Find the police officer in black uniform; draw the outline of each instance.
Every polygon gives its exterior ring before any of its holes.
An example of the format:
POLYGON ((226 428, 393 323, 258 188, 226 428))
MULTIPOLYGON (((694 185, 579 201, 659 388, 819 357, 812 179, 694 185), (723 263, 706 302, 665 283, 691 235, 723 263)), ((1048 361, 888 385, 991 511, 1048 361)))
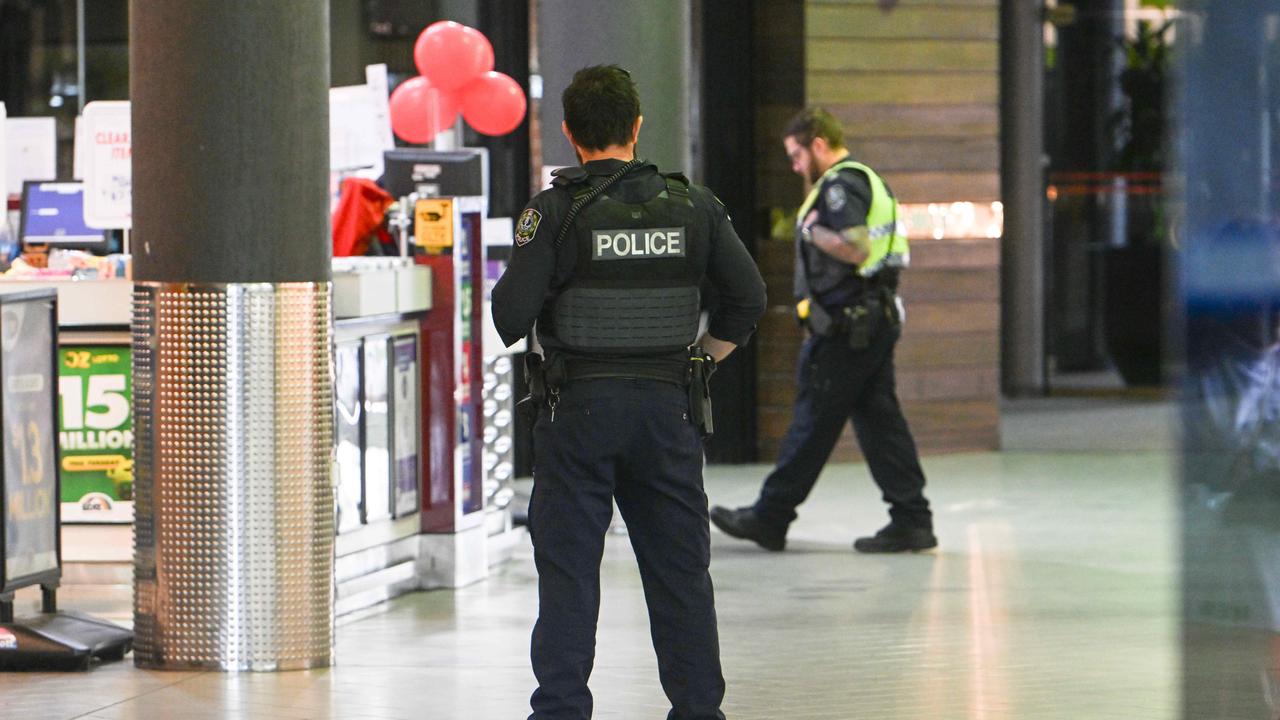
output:
POLYGON ((937 545, 916 447, 896 396, 893 356, 901 331, 904 310, 896 293, 900 271, 908 261, 907 241, 897 217, 897 204, 888 186, 872 169, 851 159, 838 121, 822 108, 810 108, 793 117, 784 132, 784 145, 794 170, 813 186, 797 217, 796 291, 798 315, 809 331, 798 362, 798 389, 792 421, 784 439, 775 469, 766 479, 756 504, 736 509, 714 507, 710 519, 728 535, 753 541, 768 550, 784 550, 787 528, 797 516, 795 510, 806 499, 846 424, 851 421, 869 469, 889 506, 890 523, 874 535, 857 539, 853 547, 860 552, 898 552, 927 550, 937 545))
POLYGON ((593 700, 587 684, 592 670, 599 603, 599 566, 615 497, 626 524, 641 573, 662 686, 673 707, 669 720, 719 719, 724 690, 711 579, 707 499, 703 488, 701 435, 710 421, 703 410, 708 369, 748 339, 764 309, 764 283, 718 200, 708 190, 635 157, 635 144, 642 120, 637 90, 628 73, 614 65, 580 69, 563 95, 564 131, 583 165, 556 172, 552 188, 535 196, 518 219, 511 263, 492 293, 495 328, 509 346, 536 326, 542 362, 529 364, 531 395, 540 406, 534 430, 534 489, 528 516, 539 579, 539 617, 532 636, 531 661, 539 686, 531 698, 532 720, 589 719, 593 700), (718 290, 719 302, 702 337, 698 337, 704 280, 718 290))

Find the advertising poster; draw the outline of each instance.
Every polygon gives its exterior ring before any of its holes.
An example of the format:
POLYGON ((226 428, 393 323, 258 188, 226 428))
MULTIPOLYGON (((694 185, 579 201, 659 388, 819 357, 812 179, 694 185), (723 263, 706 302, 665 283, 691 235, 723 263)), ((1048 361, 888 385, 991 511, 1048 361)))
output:
POLYGON ((483 282, 483 277, 475 277, 472 260, 473 242, 480 239, 473 234, 479 229, 472 216, 467 215, 461 225, 463 235, 454 248, 455 286, 458 290, 457 298, 456 337, 457 416, 458 448, 462 456, 460 468, 462 513, 466 514, 483 510, 483 468, 479 460, 480 450, 472 444, 481 442, 474 435, 480 398, 473 392, 479 378, 473 377, 473 355, 478 349, 472 334, 473 322, 473 282, 483 282))
POLYGON ((6 303, 0 306, 0 380, 3 384, 4 564, 0 590, 23 586, 25 578, 57 570, 57 471, 54 462, 53 373, 49 355, 54 343, 51 315, 54 301, 48 300, 6 303))
POLYGON ((7 212, 7 197, 9 190, 7 179, 7 132, 5 131, 7 114, 6 107, 4 102, 0 102, 0 195, 6 198, 6 209, 4 214, 0 216, 0 220, 7 221, 8 217, 7 212))
POLYGON ((335 347, 335 368, 336 458, 338 466, 337 515, 338 532, 347 532, 362 526, 364 505, 363 428, 361 341, 338 342, 335 347))
POLYGON ((61 498, 64 520, 70 522, 131 522, 133 493, 133 437, 131 395, 131 349, 127 346, 64 346, 59 349, 59 367, 58 390, 60 405, 59 431, 62 478, 61 498))
POLYGON ((419 439, 418 355, 417 336, 396 337, 393 342, 392 389, 394 472, 394 497, 393 512, 397 518, 417 511, 419 502, 419 478, 420 474, 419 439))
POLYGON ((364 382, 364 443, 365 519, 368 524, 392 517, 392 485, 390 455, 391 433, 389 407, 389 335, 380 334, 366 337, 363 344, 364 382))

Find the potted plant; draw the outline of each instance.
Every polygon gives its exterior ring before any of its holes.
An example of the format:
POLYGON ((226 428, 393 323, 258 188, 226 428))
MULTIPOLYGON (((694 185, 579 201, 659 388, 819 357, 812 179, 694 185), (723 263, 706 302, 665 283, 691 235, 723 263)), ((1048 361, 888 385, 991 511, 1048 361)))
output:
POLYGON ((1169 245, 1168 208, 1161 180, 1166 167, 1166 129, 1169 121, 1166 100, 1170 48, 1169 39, 1170 21, 1156 27, 1142 20, 1134 37, 1120 40, 1127 58, 1118 83, 1127 101, 1111 120, 1118 150, 1113 168, 1112 206, 1124 228, 1117 241, 1104 250, 1104 338, 1109 357, 1128 386, 1159 385, 1163 379, 1162 356, 1164 341, 1163 303, 1166 284, 1166 251, 1169 245))

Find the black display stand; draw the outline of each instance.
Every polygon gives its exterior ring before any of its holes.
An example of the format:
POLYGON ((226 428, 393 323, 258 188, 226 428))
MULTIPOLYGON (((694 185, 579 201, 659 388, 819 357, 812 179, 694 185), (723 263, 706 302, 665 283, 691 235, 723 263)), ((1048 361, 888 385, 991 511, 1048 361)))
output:
POLYGON ((97 661, 121 660, 132 648, 133 632, 115 625, 80 613, 56 611, 56 588, 42 585, 42 614, 13 621, 13 593, 0 597, 0 671, 87 670, 97 661))
POLYGON ((132 648, 133 632, 79 613, 57 612, 56 591, 61 579, 57 416, 57 291, 49 289, 0 294, 0 464, 0 670, 84 670, 96 660, 119 660, 132 648), (39 584, 42 591, 42 612, 38 616, 14 620, 14 591, 39 584))

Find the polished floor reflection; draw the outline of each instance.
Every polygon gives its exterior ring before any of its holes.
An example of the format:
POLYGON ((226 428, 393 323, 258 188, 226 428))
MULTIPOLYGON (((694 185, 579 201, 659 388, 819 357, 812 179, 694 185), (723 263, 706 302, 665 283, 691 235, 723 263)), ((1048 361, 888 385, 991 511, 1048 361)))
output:
MULTIPOLYGON (((961 719, 966 720, 1174 718, 1179 716, 1174 455, 1168 451, 1170 408, 1163 403, 1074 402, 1016 404, 1006 416, 1006 451, 925 458, 941 547, 936 554, 880 557, 855 555, 849 543, 883 522, 883 508, 862 465, 830 466, 794 527, 785 553, 768 553, 715 534, 713 558, 728 695, 724 711, 731 720, 961 719)), ((526 545, 487 582, 457 591, 411 594, 338 629, 337 667, 322 671, 271 674, 163 673, 136 670, 128 661, 73 675, 0 675, 0 718, 198 719, 204 718, 477 719, 524 718, 533 681, 527 660, 528 638, 536 610, 531 552, 526 545)), ((597 666, 592 679, 598 718, 663 719, 668 707, 658 684, 639 580, 625 535, 616 534, 606 548, 597 666)), ((713 502, 736 505, 751 500, 767 467, 712 467, 706 483, 713 502)), ((120 600, 83 599, 90 609, 121 612, 120 600)))

